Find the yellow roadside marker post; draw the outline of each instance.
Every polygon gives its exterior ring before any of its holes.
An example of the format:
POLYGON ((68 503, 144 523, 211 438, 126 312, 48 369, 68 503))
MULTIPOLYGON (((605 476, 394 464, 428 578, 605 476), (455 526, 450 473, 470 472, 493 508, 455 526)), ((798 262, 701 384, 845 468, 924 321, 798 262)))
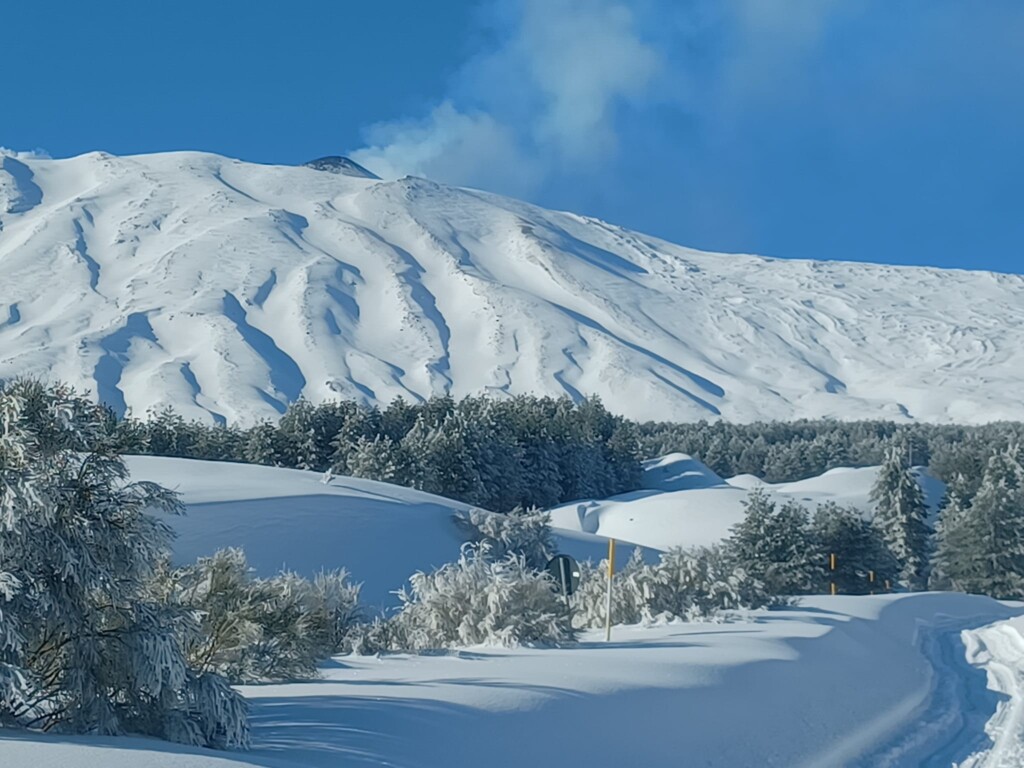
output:
POLYGON ((609 547, 608 552, 608 566, 607 581, 606 604, 606 642, 610 642, 611 638, 611 620, 612 598, 612 585, 615 561, 615 539, 611 538, 608 542, 609 547))
POLYGON ((837 586, 835 580, 836 560, 837 560, 835 552, 830 555, 830 570, 832 573, 832 579, 830 583, 830 587, 831 595, 837 595, 837 586))

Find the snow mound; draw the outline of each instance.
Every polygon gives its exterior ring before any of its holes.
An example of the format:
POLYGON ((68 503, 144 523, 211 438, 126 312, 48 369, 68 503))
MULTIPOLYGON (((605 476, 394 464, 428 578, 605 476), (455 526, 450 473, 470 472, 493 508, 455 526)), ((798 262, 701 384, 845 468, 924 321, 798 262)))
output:
POLYGON ((1024 401, 1015 396, 1024 381, 1024 276, 831 262, 792 261, 698 252, 586 217, 542 209, 506 198, 409 177, 389 183, 354 175, 344 160, 324 160, 329 171, 251 164, 203 153, 177 152, 126 157, 97 153, 61 160, 4 155, 0 175, 0 262, 0 380, 27 374, 64 380, 124 412, 172 406, 187 418, 244 423, 276 417, 301 395, 314 402, 340 397, 377 405, 447 393, 458 397, 474 393, 599 396, 611 410, 641 420, 860 418, 976 423, 1024 418, 1024 401))
POLYGON ((753 489, 762 487, 766 485, 765 481, 752 474, 739 474, 724 481, 729 485, 736 488, 740 488, 748 491, 753 489))
POLYGON ((724 483, 723 479, 700 461, 684 453, 672 453, 660 458, 643 462, 643 487, 650 490, 669 491, 676 491, 719 486, 724 483))
MULTIPOLYGON (((813 513, 818 505, 828 502, 857 508, 868 520, 872 513, 870 493, 878 474, 878 467, 832 469, 820 476, 792 483, 770 484, 748 475, 724 481, 699 462, 682 454, 672 454, 645 466, 645 475, 652 478, 647 490, 624 494, 609 499, 579 502, 558 506, 552 510, 552 524, 565 531, 577 531, 632 542, 655 550, 712 545, 727 537, 731 528, 743 519, 745 502, 751 489, 760 488, 779 504, 795 499, 813 513), (670 470, 662 491, 656 489, 660 480, 658 462, 681 469, 678 479, 679 489, 671 487, 676 481, 674 470, 670 470)), ((932 514, 936 514, 945 489, 943 483, 930 475, 921 467, 915 471, 932 514)))
MULTIPOLYGON (((176 562, 187 563, 226 547, 242 547, 257 575, 270 576, 285 568, 310 577, 323 570, 346 568, 356 582, 362 582, 361 600, 369 606, 392 606, 398 603, 393 591, 404 585, 415 571, 428 571, 457 559, 464 538, 452 520, 453 512, 470 508, 461 502, 385 483, 340 476, 325 484, 321 473, 252 465, 173 458, 133 456, 125 459, 133 479, 153 481, 178 492, 186 508, 186 515, 167 518, 177 533, 174 549, 176 562)), ((583 559, 600 557, 607 547, 604 539, 575 530, 556 537, 559 550, 583 559)))
POLYGON ((1018 617, 978 629, 963 631, 963 640, 969 662, 986 671, 989 689, 1000 695, 1001 699, 985 729, 991 743, 987 748, 973 754, 960 764, 960 768, 1016 768, 1024 764, 1024 618, 1018 617))

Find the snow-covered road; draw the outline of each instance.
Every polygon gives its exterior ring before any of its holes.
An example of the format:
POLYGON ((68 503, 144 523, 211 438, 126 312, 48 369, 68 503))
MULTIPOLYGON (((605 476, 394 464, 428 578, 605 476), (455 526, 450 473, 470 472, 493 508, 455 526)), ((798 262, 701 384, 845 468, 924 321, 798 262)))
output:
MULTIPOLYGON (((972 665, 965 654, 964 642, 975 630, 963 629, 963 620, 938 621, 935 625, 920 624, 918 641, 922 654, 932 666, 932 691, 909 726, 894 738, 854 763, 859 768, 913 767, 930 768, 948 768, 987 746, 986 724, 996 709, 1000 697, 987 687, 984 671, 972 665)), ((983 762, 976 768, 989 768, 983 762)))
POLYGON ((1020 607, 972 595, 928 593, 863 597, 812 597, 789 609, 754 612, 748 620, 722 624, 672 624, 615 628, 612 644, 596 634, 569 648, 475 648, 449 654, 335 658, 314 681, 243 687, 252 707, 254 750, 245 754, 183 749, 153 740, 0 734, 0 766, 165 768, 367 766, 430 768, 487 765, 492 768, 558 764, 808 768, 949 766, 960 760, 962 768, 1004 768, 1021 765, 1021 731, 1024 726, 1024 621, 1020 607))

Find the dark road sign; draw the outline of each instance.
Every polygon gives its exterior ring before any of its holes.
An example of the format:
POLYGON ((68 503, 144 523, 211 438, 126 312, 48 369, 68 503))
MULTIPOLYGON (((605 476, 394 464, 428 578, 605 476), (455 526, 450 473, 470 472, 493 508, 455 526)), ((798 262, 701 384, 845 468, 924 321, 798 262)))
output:
POLYGON ((562 554, 553 557, 544 568, 554 581, 559 592, 567 597, 575 592, 579 584, 581 575, 578 563, 570 556, 562 554))

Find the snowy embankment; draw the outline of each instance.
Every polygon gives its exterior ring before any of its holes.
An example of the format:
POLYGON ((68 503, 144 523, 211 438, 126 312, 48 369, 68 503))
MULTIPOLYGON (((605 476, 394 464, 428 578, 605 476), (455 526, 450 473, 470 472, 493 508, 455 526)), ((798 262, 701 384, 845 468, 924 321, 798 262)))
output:
MULTIPOLYGON (((623 540, 663 551, 675 547, 705 546, 717 543, 728 536, 730 528, 744 518, 744 502, 753 488, 760 488, 779 503, 792 500, 802 503, 812 514, 817 505, 830 502, 859 509, 866 516, 870 516, 872 507, 869 498, 879 467, 837 468, 816 477, 790 483, 770 484, 748 474, 724 480, 699 461, 681 452, 644 463, 644 489, 603 500, 587 500, 563 505, 552 510, 552 525, 564 531, 576 531, 623 540)), ((934 515, 945 491, 944 484, 920 468, 916 472, 928 505, 934 515)))
POLYGON ((992 743, 989 747, 974 754, 960 764, 960 768, 1016 768, 1024 764, 1024 618, 1016 618, 974 630, 964 630, 963 641, 967 648, 969 662, 987 671, 989 689, 1001 695, 996 710, 985 729, 992 743))

